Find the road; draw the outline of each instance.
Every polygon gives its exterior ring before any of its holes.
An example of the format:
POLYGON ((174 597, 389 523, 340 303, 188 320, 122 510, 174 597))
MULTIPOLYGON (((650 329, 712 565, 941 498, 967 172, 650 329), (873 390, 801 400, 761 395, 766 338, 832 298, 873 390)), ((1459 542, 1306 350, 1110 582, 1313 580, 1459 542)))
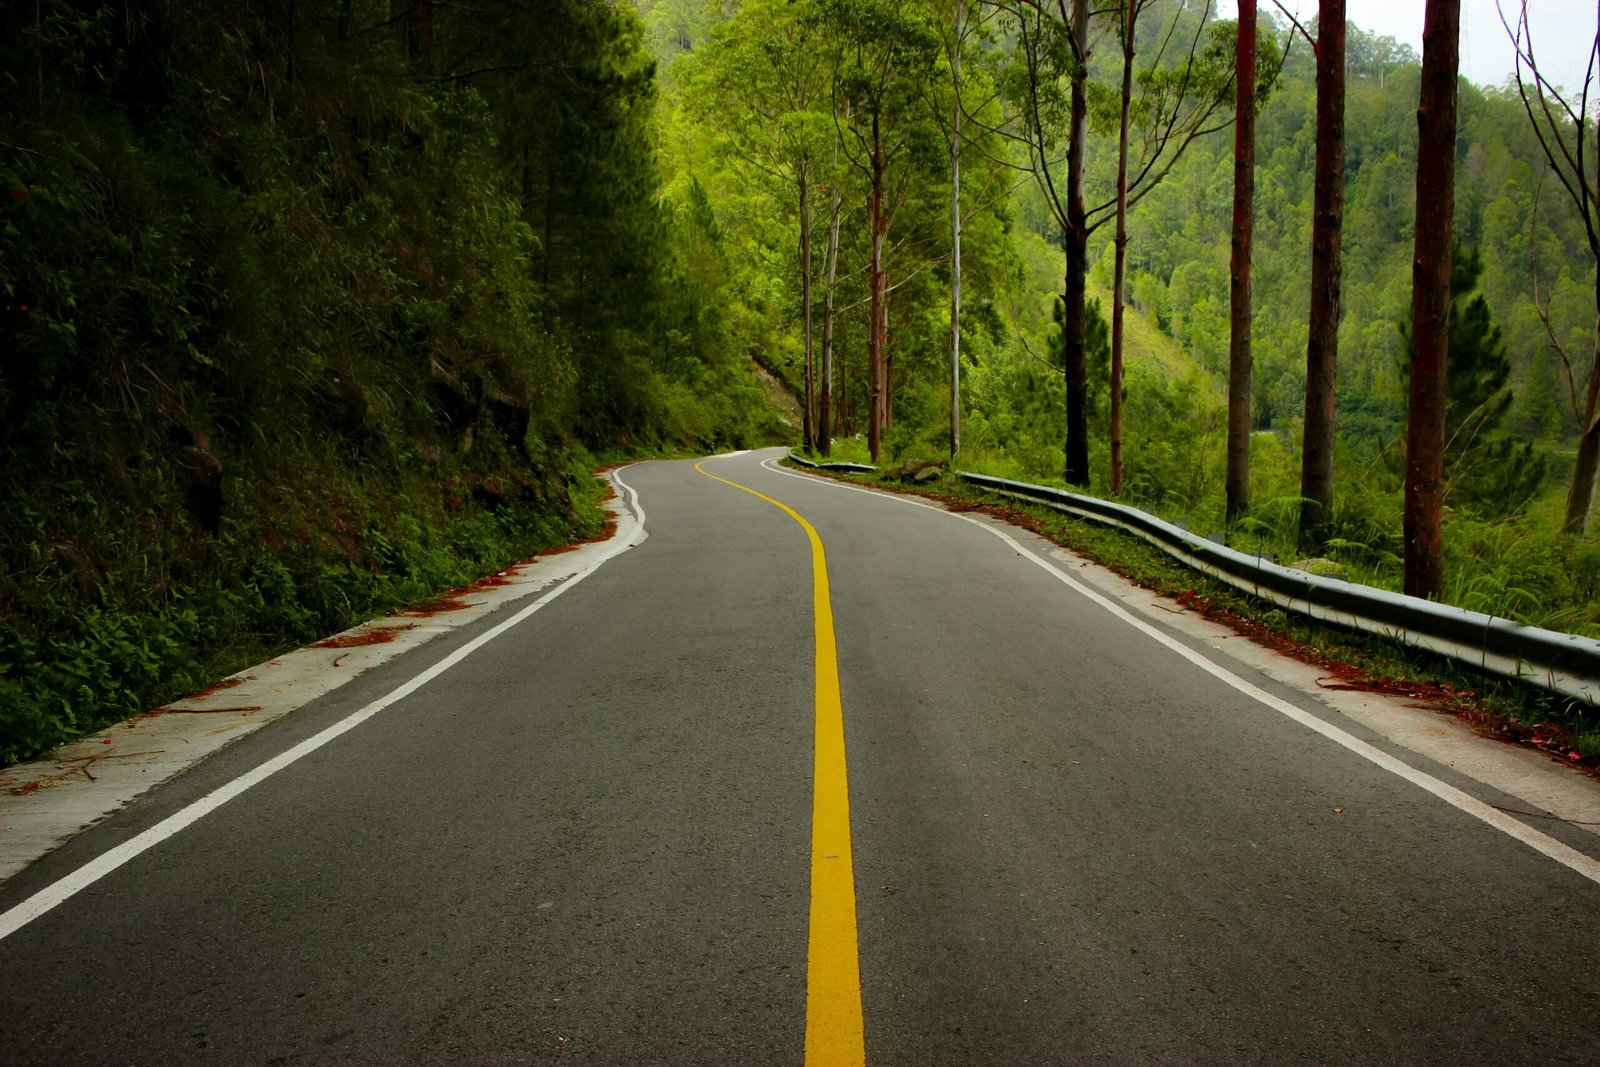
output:
POLYGON ((0 940, 0 1059, 7 1063, 395 1063, 875 1064, 1600 1062, 1599 835, 1530 817, 1505 832, 1482 815, 1518 802, 1397 746, 1241 662, 1224 661, 1180 632, 1085 593, 1072 565, 1016 530, 1007 541, 982 522, 770 468, 770 452, 625 468, 648 538, 560 588, 558 597, 340 734, 323 735, 505 623, 501 616, 407 654, 227 749, 0 885, 0 913, 64 884, 74 891, 0 940), (93 880, 84 867, 172 818, 189 822, 93 880), (276 757, 276 771, 194 818, 194 806, 276 757), (827 629, 836 642, 837 687, 827 677, 827 629))

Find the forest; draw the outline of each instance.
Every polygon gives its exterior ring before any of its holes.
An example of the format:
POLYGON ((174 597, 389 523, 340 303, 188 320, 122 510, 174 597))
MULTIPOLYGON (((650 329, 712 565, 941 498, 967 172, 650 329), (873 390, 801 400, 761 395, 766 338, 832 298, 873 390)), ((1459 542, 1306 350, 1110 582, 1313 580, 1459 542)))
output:
POLYGON ((281 3, 132 0, 123 4, 5 2, 0 47, 0 733, 0 762, 23 758, 76 734, 140 712, 264 658, 599 529, 602 515, 591 470, 601 459, 674 447, 699 451, 778 440, 784 434, 770 381, 731 343, 701 268, 718 227, 703 197, 669 192, 655 157, 657 85, 642 23, 630 7, 584 0, 493 0, 467 8, 383 0, 281 3))
MULTIPOLYGON (((1229 507, 1230 258, 1239 30, 1202 0, 1119 0, 1065 21, 1024 0, 487 0, 468 6, 409 0, 0 2, 0 632, 0 763, 23 758, 383 609, 415 601, 601 527, 595 466, 623 458, 782 443, 884 464, 954 454, 961 467, 1112 495, 1236 544, 1380 586, 1401 587, 1421 56, 1350 24, 1345 35, 1342 292, 1321 347, 1337 349, 1327 503, 1308 543, 1302 482, 1313 261, 1319 33, 1265 6, 1257 15, 1253 277, 1245 500, 1229 507)), ((1569 498, 1593 413, 1595 227, 1546 160, 1540 138, 1594 137, 1593 123, 1532 123, 1517 88, 1459 82, 1440 600, 1547 626, 1600 636, 1600 541, 1570 520, 1569 498)))
MULTIPOLYGON (((791 329, 767 360, 804 396, 807 336, 811 336, 816 451, 887 463, 958 450, 960 467, 1116 496, 1230 543, 1382 587, 1402 587, 1421 61, 1412 47, 1344 25, 1341 285, 1324 338, 1311 338, 1319 32, 1264 4, 1257 14, 1254 123, 1253 372, 1246 385, 1247 508, 1229 509, 1230 234, 1234 195, 1237 27, 1202 0, 1097 4, 1073 27, 1068 4, 944 2, 642 0, 640 7, 660 66, 663 155, 674 187, 701 188, 712 203, 733 277, 731 306, 791 329), (1304 524, 1308 344, 1328 351, 1326 513, 1309 539, 1304 524), (1124 173, 1122 310, 1116 306, 1118 165, 1124 173), (1073 323, 1074 231, 1083 230, 1081 321, 1073 323), (1084 84, 1082 146, 1071 144, 1074 64, 1084 84), (1068 193, 1073 153, 1080 153, 1083 195, 1075 217, 1068 193), (959 439, 951 430, 952 367, 959 368, 959 439)), ((1542 152, 1542 143, 1577 144, 1590 201, 1594 197, 1593 122, 1533 121, 1514 78, 1495 88, 1457 83, 1440 582, 1428 596, 1555 629, 1600 634, 1600 545, 1584 531, 1593 477, 1574 477, 1585 429, 1592 444, 1596 277, 1592 222, 1542 152)))

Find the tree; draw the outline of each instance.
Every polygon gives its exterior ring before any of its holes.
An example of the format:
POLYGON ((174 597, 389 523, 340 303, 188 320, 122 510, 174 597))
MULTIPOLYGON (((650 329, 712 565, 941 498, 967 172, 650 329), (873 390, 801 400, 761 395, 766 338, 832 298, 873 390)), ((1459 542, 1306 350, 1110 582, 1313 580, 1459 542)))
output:
MULTIPOLYGON (((1110 380, 1110 436, 1112 492, 1121 493, 1123 478, 1123 406, 1125 290, 1127 247, 1127 216, 1132 203, 1157 184, 1197 137, 1226 127, 1226 122, 1210 125, 1212 117, 1225 101, 1229 81, 1233 74, 1231 60, 1215 45, 1199 51, 1211 9, 1208 1, 1197 24, 1186 61, 1174 70, 1160 67, 1166 44, 1152 66, 1139 75, 1141 94, 1136 107, 1132 100, 1138 19, 1150 0, 1124 0, 1117 24, 1122 48, 1122 73, 1118 117, 1118 161, 1114 200, 1114 266, 1110 380), (1137 115, 1144 132, 1139 174, 1135 176, 1134 200, 1130 200, 1128 157, 1131 118, 1137 115), (1172 159, 1162 159, 1171 148, 1172 159)), ((1186 9, 1179 5, 1167 37, 1168 41, 1186 9)))
POLYGON ((920 90, 937 54, 938 38, 918 9, 886 0, 826 0, 820 11, 840 43, 833 73, 833 117, 846 156, 866 185, 869 248, 868 407, 868 444, 874 463, 880 458, 882 434, 888 415, 886 355, 889 283, 885 255, 893 218, 906 198, 917 171, 931 153, 930 121, 920 90))
POLYGON ((1228 388, 1228 428, 1226 493, 1226 518, 1231 525, 1249 509, 1252 353, 1251 348, 1251 246, 1254 192, 1257 23, 1255 0, 1242 0, 1239 7, 1237 33, 1234 187, 1230 265, 1230 350, 1228 388))
POLYGON ((1084 202, 1085 154, 1088 125, 1089 10, 1087 1, 1016 0, 996 5, 1009 13, 1019 40, 1007 85, 1017 113, 1018 130, 1012 134, 1028 151, 1028 168, 1044 195, 1059 232, 1065 252, 1065 279, 1061 320, 1066 406, 1063 477, 1070 484, 1084 486, 1089 482, 1087 430, 1085 344, 1085 299, 1087 283, 1087 243, 1091 231, 1084 202), (1058 142, 1064 134, 1067 144, 1064 188, 1056 181, 1058 142), (1069 87, 1065 98, 1060 91, 1063 79, 1069 87))
MULTIPOLYGON (((1477 247, 1463 248, 1458 240, 1452 252, 1444 438, 1444 500, 1451 505, 1459 502, 1487 515, 1505 515, 1520 509, 1533 496, 1544 476, 1544 462, 1531 441, 1516 442, 1499 431, 1515 399, 1509 384, 1512 368, 1501 326, 1495 323, 1488 302, 1478 287, 1484 271, 1484 260, 1477 247)), ((1414 349, 1410 322, 1399 323, 1404 343, 1400 366, 1401 378, 1409 383, 1414 349)), ((1536 387, 1542 384, 1553 401, 1554 369, 1544 366, 1545 376, 1531 375, 1536 387)))
POLYGON ((1317 74, 1316 137, 1312 243, 1312 264, 1303 438, 1299 539, 1302 549, 1313 550, 1321 547, 1332 510, 1338 324, 1341 282, 1341 240, 1344 173, 1345 0, 1320 0, 1317 38, 1315 44, 1317 74))
MULTIPOLYGON (((817 435, 820 452, 825 457, 830 456, 834 413, 833 396, 834 369, 835 305, 837 286, 837 270, 843 209, 843 193, 836 176, 829 184, 829 213, 828 238, 824 261, 825 280, 824 291, 823 351, 821 377, 820 402, 817 435)), ((837 150, 834 162, 837 171, 837 150)))
POLYGON ((1442 588, 1442 518, 1449 331, 1459 33, 1459 0, 1428 0, 1424 20, 1422 84, 1417 117, 1419 136, 1417 165, 1411 337, 1413 353, 1410 378, 1404 520, 1404 591, 1413 597, 1438 598, 1442 588))
MULTIPOLYGON (((1584 113, 1594 82, 1600 50, 1600 22, 1599 18, 1582 89, 1576 101, 1564 93, 1540 71, 1527 14, 1527 3, 1522 0, 1514 26, 1501 14, 1502 22, 1516 49, 1516 81, 1518 94, 1549 167, 1555 173, 1580 216, 1591 255, 1600 268, 1600 135, 1596 135, 1594 120, 1584 113), (1586 146, 1587 136, 1594 136, 1594 147, 1586 146), (1591 162, 1586 153, 1596 153, 1591 162)), ((1591 517, 1597 476, 1600 472, 1600 269, 1596 271, 1595 289, 1596 325, 1593 356, 1587 378, 1576 461, 1568 495, 1564 530, 1575 534, 1585 532, 1591 517)), ((1567 371, 1575 393, 1578 386, 1569 364, 1567 371)))
POLYGON ((803 444, 809 450, 816 446, 815 362, 813 349, 812 190, 827 141, 827 116, 820 109, 827 91, 826 68, 817 62, 818 36, 814 22, 788 0, 749 0, 733 18, 713 29, 711 48, 697 54, 690 80, 688 98, 703 117, 719 132, 722 151, 741 167, 789 191, 785 198, 796 218, 804 361, 803 444))
POLYGON ((1114 254, 1113 304, 1110 378, 1111 412, 1110 424, 1111 488, 1113 494, 1121 493, 1123 476, 1122 399, 1124 316, 1124 293, 1126 269, 1128 190, 1128 148, 1137 22, 1147 0, 1122 0, 1122 9, 1117 20, 1122 56, 1121 83, 1119 96, 1114 254))
POLYGON ((961 299, 961 199, 960 195, 961 159, 961 55, 964 43, 963 18, 964 0, 953 0, 953 31, 949 49, 952 77, 952 96, 950 149, 951 167, 951 238, 952 242, 950 335, 951 339, 950 376, 949 448, 952 461, 960 449, 960 321, 961 299))
POLYGON ((1116 219, 1120 236, 1118 279, 1114 286, 1111 388, 1112 415, 1113 487, 1120 490, 1121 318, 1127 211, 1161 183, 1195 140, 1226 125, 1209 122, 1226 97, 1232 71, 1216 49, 1201 49, 1211 8, 1205 4, 1183 59, 1171 67, 1162 64, 1166 48, 1182 19, 1193 16, 1184 5, 1175 5, 1172 23, 1153 65, 1138 75, 1140 101, 1132 103, 1134 31, 1147 0, 1124 0, 1116 26, 1123 43, 1123 94, 1118 97, 1119 166, 1113 194, 1091 208, 1085 203, 1086 149, 1091 114, 1089 7, 1085 0, 1053 4, 1040 0, 1002 0, 996 5, 1009 13, 1019 42, 1007 85, 1016 113, 1016 128, 1009 134, 1026 148, 1030 169, 1055 219, 1065 249, 1064 322, 1066 397, 1066 432, 1063 473, 1068 484, 1088 485, 1087 386, 1085 343, 1089 237, 1105 223, 1116 219), (1131 170, 1126 162, 1131 125, 1136 118, 1141 131, 1141 157, 1131 170), (1057 183, 1057 143, 1064 129, 1067 144, 1065 189, 1057 183), (1059 87, 1064 79, 1069 87, 1064 101, 1059 87))

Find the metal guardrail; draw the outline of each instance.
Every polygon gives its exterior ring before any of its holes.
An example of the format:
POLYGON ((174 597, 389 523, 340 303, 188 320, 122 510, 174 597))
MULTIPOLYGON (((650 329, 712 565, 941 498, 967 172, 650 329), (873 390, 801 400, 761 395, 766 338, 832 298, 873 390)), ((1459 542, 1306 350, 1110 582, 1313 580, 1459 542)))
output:
POLYGON ((1481 670, 1530 683, 1564 695, 1594 703, 1600 700, 1600 640, 1523 625, 1510 620, 1292 569, 1222 546, 1135 508, 1058 489, 966 472, 957 472, 964 481, 1006 496, 1039 502, 1074 515, 1127 530, 1213 578, 1289 610, 1336 625, 1378 634, 1461 661, 1481 670))
POLYGON ((858 473, 875 471, 877 467, 856 463, 827 461, 819 462, 800 455, 791 449, 788 458, 802 466, 812 469, 832 470, 858 473))

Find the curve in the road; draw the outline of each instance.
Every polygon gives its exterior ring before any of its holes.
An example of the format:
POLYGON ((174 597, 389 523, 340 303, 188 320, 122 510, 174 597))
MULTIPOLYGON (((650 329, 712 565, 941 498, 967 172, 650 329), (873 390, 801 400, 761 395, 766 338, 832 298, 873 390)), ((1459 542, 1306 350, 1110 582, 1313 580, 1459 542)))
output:
POLYGON ((850 825, 846 749, 834 627, 825 550, 816 528, 792 507, 750 487, 710 473, 698 462, 694 468, 702 475, 752 495, 784 511, 804 529, 810 544, 813 584, 815 671, 815 724, 805 1060, 808 1067, 860 1067, 865 1061, 856 905, 850 825))
POLYGON ((1426 791, 1454 807, 1500 831, 1593 882, 1600 885, 1600 862, 1417 768, 1266 691, 1127 612, 1123 608, 1085 586, 1023 546, 1001 528, 965 515, 901 497, 789 471, 768 460, 762 466, 790 477, 802 478, 938 512, 975 525, 989 532, 1051 576, 1142 633, 1249 698, 1318 733, 1364 759, 1426 791))
POLYGON ((618 531, 613 546, 582 571, 559 584, 508 619, 469 642, 399 686, 318 733, 225 784, 42 889, 0 915, 0 941, 4 939, 119 868, 255 786, 331 742, 439 677, 480 649, 535 614, 614 557, 646 540, 645 515, 636 492, 621 479, 619 471, 612 471, 609 477, 629 498, 632 514, 632 529, 618 531))

